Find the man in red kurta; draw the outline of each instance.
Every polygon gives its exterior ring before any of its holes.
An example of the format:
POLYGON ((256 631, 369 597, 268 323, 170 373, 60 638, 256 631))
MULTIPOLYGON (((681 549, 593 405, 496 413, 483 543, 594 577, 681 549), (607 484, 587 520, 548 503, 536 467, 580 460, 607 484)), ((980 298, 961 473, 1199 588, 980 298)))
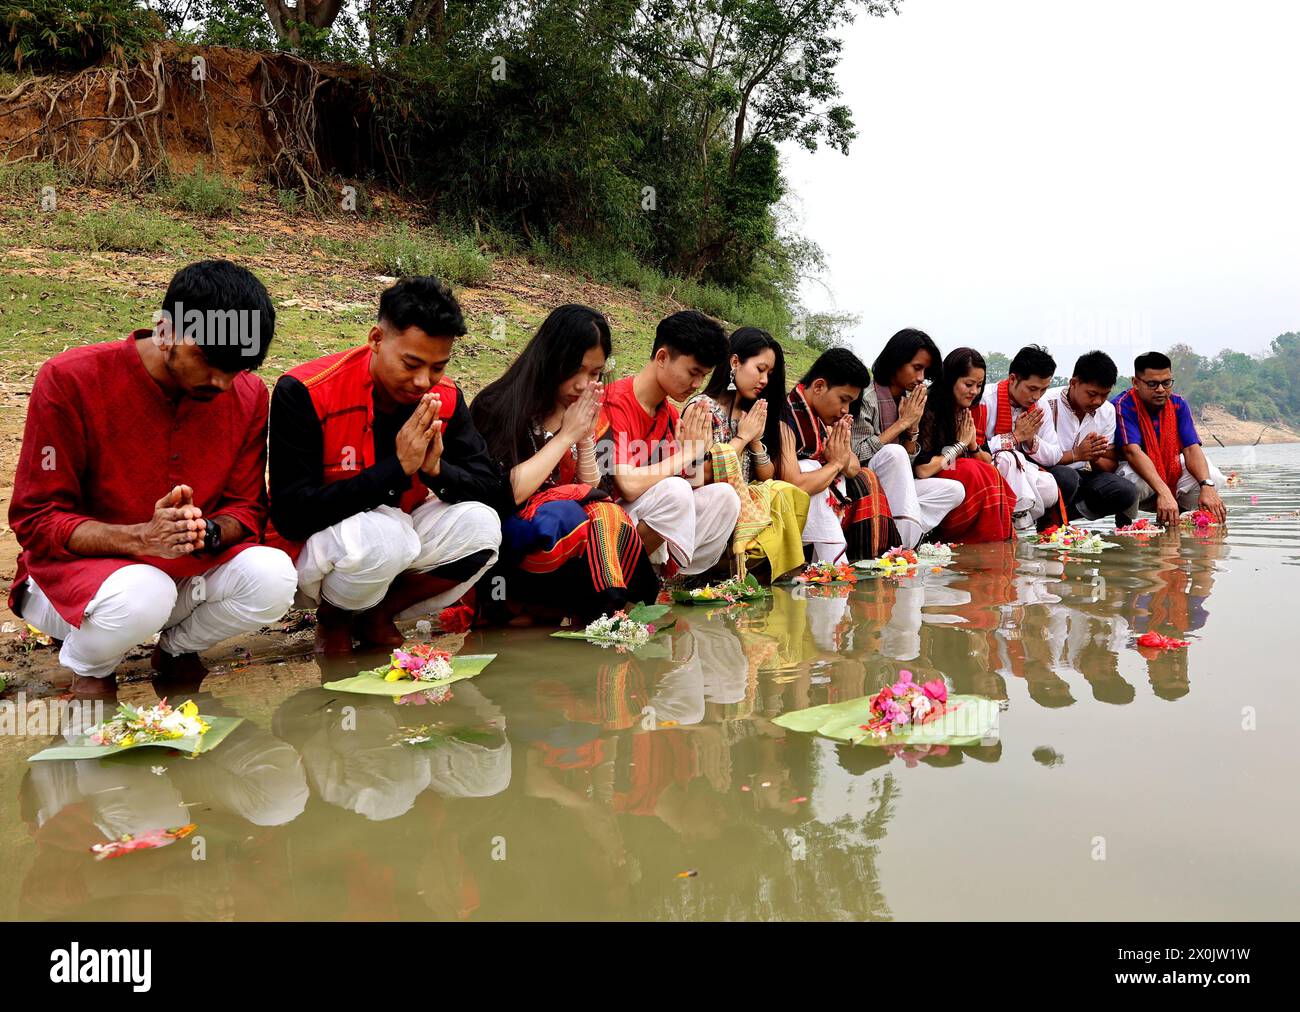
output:
POLYGON ((296 580, 292 562, 284 552, 260 545, 266 514, 265 469, 268 393, 252 372, 265 357, 274 327, 274 312, 265 288, 250 272, 225 261, 203 261, 181 269, 171 281, 155 329, 134 331, 126 340, 69 349, 44 363, 33 386, 8 520, 22 548, 9 606, 27 622, 61 642, 60 661, 74 672, 74 693, 112 693, 115 669, 130 648, 161 632, 153 663, 161 676, 192 679, 203 672, 197 654, 230 637, 280 619, 292 602, 296 580))

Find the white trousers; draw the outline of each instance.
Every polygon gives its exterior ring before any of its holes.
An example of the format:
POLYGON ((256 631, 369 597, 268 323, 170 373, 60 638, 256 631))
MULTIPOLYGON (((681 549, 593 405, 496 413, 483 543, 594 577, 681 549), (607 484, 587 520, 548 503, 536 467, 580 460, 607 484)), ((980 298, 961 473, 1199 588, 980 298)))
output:
MULTIPOLYGON (((1199 506, 1200 485, 1198 481, 1186 468, 1184 456, 1180 454, 1181 475, 1174 493, 1181 511, 1194 510, 1199 506)), ((1154 511, 1154 490, 1125 461, 1119 464, 1115 473, 1133 483, 1137 490, 1137 508, 1154 511)), ((1217 489, 1225 488, 1226 478, 1213 463, 1209 463, 1209 476, 1216 484, 1217 489)))
POLYGON ((363 611, 380 604, 393 580, 406 571, 426 572, 486 549, 492 553, 486 564, 466 582, 402 612, 399 620, 433 613, 458 600, 496 562, 501 540, 500 520, 495 510, 479 501, 449 504, 432 497, 408 515, 396 507, 386 505, 354 515, 309 537, 297 561, 299 607, 315 607, 323 600, 345 611, 363 611))
POLYGON ((81 627, 71 627, 34 582, 28 578, 22 618, 46 634, 62 641, 60 663, 82 677, 105 677, 111 675, 131 648, 161 633, 159 644, 166 653, 174 655, 205 650, 231 637, 258 629, 281 618, 292 604, 296 580, 292 562, 283 551, 265 546, 254 546, 203 574, 178 581, 148 564, 132 564, 115 571, 104 581, 87 606, 81 627))
POLYGON ((937 527, 946 515, 964 500, 965 488, 958 480, 940 478, 915 479, 910 457, 904 448, 896 443, 883 445, 870 459, 868 466, 876 475, 890 505, 890 510, 905 548, 914 548, 924 534, 937 527))
POLYGON ((644 523, 664 539, 664 543, 649 557, 654 564, 663 565, 670 552, 682 575, 693 575, 705 572, 717 563, 726 549, 735 530, 740 510, 739 496, 729 484, 715 483, 693 489, 683 477, 670 477, 657 482, 634 501, 621 503, 633 523, 644 523))
MULTIPOLYGON (((846 538, 840 519, 835 513, 831 505, 830 489, 811 495, 809 509, 803 532, 803 544, 812 546, 812 561, 817 562, 834 562, 842 560, 847 550, 846 538)), ((823 465, 814 460, 799 460, 801 472, 812 472, 820 469, 823 465)), ((831 485, 843 494, 845 487, 844 478, 838 476, 831 485)))
POLYGON ((1015 512, 1028 512, 1033 520, 1038 520, 1058 501, 1059 491, 1055 479, 1049 471, 1041 467, 1018 450, 1010 450, 994 453, 994 463, 1016 497, 1015 512))

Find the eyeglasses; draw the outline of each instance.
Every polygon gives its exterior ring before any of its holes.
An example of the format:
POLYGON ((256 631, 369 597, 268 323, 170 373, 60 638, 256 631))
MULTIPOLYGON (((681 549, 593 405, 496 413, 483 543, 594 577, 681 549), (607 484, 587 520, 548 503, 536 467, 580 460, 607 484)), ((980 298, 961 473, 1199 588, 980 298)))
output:
POLYGON ((1172 390, 1175 382, 1173 378, 1162 380, 1152 380, 1140 379, 1139 382, 1143 383, 1148 389, 1153 391, 1159 389, 1172 390))

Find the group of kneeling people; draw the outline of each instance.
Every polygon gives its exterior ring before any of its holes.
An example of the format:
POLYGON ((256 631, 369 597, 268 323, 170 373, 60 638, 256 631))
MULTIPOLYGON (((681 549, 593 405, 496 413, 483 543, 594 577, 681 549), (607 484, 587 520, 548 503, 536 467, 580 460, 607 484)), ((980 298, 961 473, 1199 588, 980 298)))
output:
POLYGON ((203 261, 180 270, 170 283, 157 324, 119 341, 73 348, 46 361, 33 384, 9 521, 22 549, 10 600, 14 613, 57 641, 76 693, 112 691, 115 670, 132 646, 158 636, 152 664, 161 680, 201 677, 200 651, 276 621, 292 607, 316 608, 316 649, 326 655, 402 644, 399 620, 438 615, 444 628, 549 615, 588 619, 658 595, 663 583, 732 572, 737 559, 766 581, 790 575, 808 562, 855 561, 931 537, 964 543, 1004 540, 1071 517, 1130 519, 1141 505, 1169 524, 1197 504, 1223 519, 1224 510, 1186 402, 1173 394, 1169 359, 1155 351, 1138 357, 1132 387, 1111 400, 1117 366, 1100 350, 1080 357, 1068 386, 1050 387, 1056 363, 1041 347, 1022 348, 1001 382, 986 383, 986 362, 976 350, 958 347, 945 358, 925 332, 904 329, 888 340, 870 369, 846 348, 827 349, 789 391, 781 346, 764 330, 745 326, 731 334, 700 311, 677 312, 658 323, 651 358, 634 375, 604 383, 613 361, 610 324, 596 309, 572 304, 554 309, 516 360, 470 402, 447 374, 456 338, 467 333, 460 307, 446 286, 430 277, 407 277, 383 292, 366 344, 294 367, 269 394, 254 372, 266 357, 276 317, 266 289, 249 271, 225 261, 203 261), (233 341, 213 320, 252 322, 258 341, 233 341))

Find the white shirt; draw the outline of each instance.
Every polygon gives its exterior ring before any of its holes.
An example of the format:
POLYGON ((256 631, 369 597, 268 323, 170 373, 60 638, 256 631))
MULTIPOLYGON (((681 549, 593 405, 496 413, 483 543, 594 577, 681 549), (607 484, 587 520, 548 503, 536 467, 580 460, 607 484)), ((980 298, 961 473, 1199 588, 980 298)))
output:
MULTIPOLYGON (((986 407, 986 430, 985 435, 990 451, 995 452, 1002 450, 1018 450, 1033 461, 1043 466, 1052 466, 1059 462, 1062 452, 1049 414, 1039 429, 1034 439, 1018 445, 1011 434, 994 435, 997 417, 999 383, 986 383, 981 401, 986 407)), ((1012 401, 1012 425, 1025 411, 1012 401)), ((1043 410, 1048 410, 1044 403, 1043 410)), ((1048 397, 1045 393, 1043 401, 1048 397)))
MULTIPOLYGON (((1067 395, 1068 387, 1057 387, 1049 390, 1040 401, 1048 415, 1045 426, 1054 421, 1055 434, 1059 447, 1072 449, 1081 439, 1094 432, 1104 437, 1109 444, 1113 444, 1117 425, 1115 406, 1109 401, 1104 401, 1094 412, 1086 413, 1081 421, 1069 403, 1067 395)), ((1082 461, 1076 461, 1067 466, 1082 470, 1084 465, 1082 461)))

